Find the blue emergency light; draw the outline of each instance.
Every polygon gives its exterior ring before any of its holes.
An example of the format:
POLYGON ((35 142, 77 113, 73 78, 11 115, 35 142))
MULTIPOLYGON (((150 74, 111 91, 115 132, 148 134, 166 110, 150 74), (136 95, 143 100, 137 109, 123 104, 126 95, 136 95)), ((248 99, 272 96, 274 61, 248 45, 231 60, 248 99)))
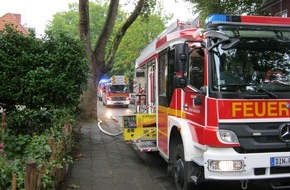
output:
POLYGON ((282 25, 289 26, 290 24, 290 18, 281 17, 265 16, 255 16, 241 15, 241 16, 222 14, 212 14, 208 16, 205 21, 206 26, 219 23, 241 23, 245 24, 247 23, 257 25, 255 24, 272 25, 282 25))
POLYGON ((106 83, 110 81, 109 79, 102 79, 98 82, 101 83, 106 83))
POLYGON ((239 16, 235 16, 224 14, 212 14, 208 16, 205 21, 205 24, 208 25, 215 23, 228 22, 241 22, 241 17, 239 16))

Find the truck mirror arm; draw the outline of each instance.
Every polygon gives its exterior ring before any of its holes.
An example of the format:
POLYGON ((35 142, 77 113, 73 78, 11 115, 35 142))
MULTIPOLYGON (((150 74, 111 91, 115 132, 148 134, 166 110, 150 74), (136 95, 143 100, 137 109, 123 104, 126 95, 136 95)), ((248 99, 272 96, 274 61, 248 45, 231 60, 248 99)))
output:
POLYGON ((209 31, 205 33, 208 38, 217 39, 219 39, 219 41, 211 46, 212 47, 209 47, 208 51, 210 51, 215 47, 216 47, 220 44, 230 40, 230 38, 224 34, 220 32, 214 31, 209 31))
MULTIPOLYGON (((193 93, 193 91, 189 91, 184 88, 187 86, 187 79, 184 77, 182 77, 174 76, 173 81, 173 86, 174 90, 176 88, 180 88, 185 92, 189 93, 193 93)), ((196 89, 198 90, 194 92, 198 92, 196 93, 201 94, 206 95, 207 93, 207 88, 206 86, 202 86, 200 89, 196 89)))
POLYGON ((198 88, 197 91, 190 91, 185 89, 185 87, 182 88, 183 91, 189 93, 197 93, 201 95, 206 95, 207 93, 207 87, 206 86, 202 86, 199 90, 198 88))

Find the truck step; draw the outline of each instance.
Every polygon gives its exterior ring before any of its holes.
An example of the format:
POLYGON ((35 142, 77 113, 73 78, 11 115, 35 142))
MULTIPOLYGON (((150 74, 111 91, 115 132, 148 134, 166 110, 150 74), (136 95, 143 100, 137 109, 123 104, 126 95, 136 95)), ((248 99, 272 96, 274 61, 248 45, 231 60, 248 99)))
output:
POLYGON ((142 141, 134 143, 141 153, 142 152, 149 152, 158 151, 158 149, 156 145, 156 142, 154 141, 142 141))

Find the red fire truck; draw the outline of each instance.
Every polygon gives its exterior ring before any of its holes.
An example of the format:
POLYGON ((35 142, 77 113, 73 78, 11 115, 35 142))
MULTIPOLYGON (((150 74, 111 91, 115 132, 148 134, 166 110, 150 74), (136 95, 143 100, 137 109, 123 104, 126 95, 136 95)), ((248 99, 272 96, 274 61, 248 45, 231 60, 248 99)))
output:
POLYGON ((290 188, 284 180, 290 177, 290 18, 258 16, 235 16, 219 14, 209 15, 206 21, 206 26, 202 28, 178 21, 167 29, 144 49, 136 61, 136 86, 144 88, 146 93, 146 105, 148 109, 147 115, 143 113, 132 116, 124 116, 124 134, 128 140, 134 141, 141 150, 157 150, 168 163, 168 171, 174 178, 177 189, 199 189, 203 183, 213 180, 230 180, 241 181, 241 188, 246 189, 250 180, 258 180, 267 179, 274 188, 290 188), (145 130, 145 123, 154 124, 155 130, 145 130), (268 73, 279 74, 273 80, 268 73), (156 134, 144 139, 150 132, 156 134), (135 130, 139 133, 140 137, 134 135, 135 130), (142 126, 146 132, 139 131, 142 126))
POLYGON ((105 83, 104 86, 104 90, 102 94, 102 97, 103 105, 108 106, 114 106, 121 105, 125 107, 128 107, 130 103, 129 83, 128 78, 128 77, 121 75, 116 75, 111 77, 110 81, 105 83))
POLYGON ((102 101, 102 97, 104 92, 105 92, 105 84, 110 82, 110 80, 108 79, 101 79, 98 84, 97 91, 98 98, 101 102, 102 101))

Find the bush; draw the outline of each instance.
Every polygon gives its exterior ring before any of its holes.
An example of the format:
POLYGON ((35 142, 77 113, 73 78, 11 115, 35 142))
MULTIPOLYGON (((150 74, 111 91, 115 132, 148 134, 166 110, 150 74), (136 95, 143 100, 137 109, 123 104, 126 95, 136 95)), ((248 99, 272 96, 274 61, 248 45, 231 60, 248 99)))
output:
POLYGON ((81 95, 87 84, 88 73, 88 69, 85 50, 81 42, 62 33, 54 34, 48 34, 44 39, 38 39, 33 36, 24 36, 19 32, 8 26, 5 31, 0 32, 0 69, 1 73, 0 78, 0 98, 2 106, 7 110, 15 109, 15 105, 24 105, 29 108, 33 108, 38 109, 42 107, 49 108, 73 108, 77 107, 81 95))
POLYGON ((6 162, 4 158, 0 153, 0 177, 1 175, 0 182, 0 189, 8 189, 9 186, 10 188, 12 176, 12 169, 11 165, 7 162, 6 162))
POLYGON ((62 130, 65 125, 76 126, 76 118, 73 111, 65 109, 35 110, 25 109, 21 111, 14 111, 7 114, 7 124, 6 131, 3 138, 4 140, 4 149, 5 157, 0 156, 0 177, 4 176, 0 182, 0 189, 9 189, 11 184, 12 177, 12 173, 17 173, 17 184, 19 189, 24 189, 24 182, 25 162, 29 160, 36 160, 38 167, 42 172, 41 187, 45 189, 53 189, 55 182, 54 175, 52 172, 53 168, 61 169, 63 167, 63 163, 68 163, 72 162, 72 154, 71 149, 66 148, 62 150, 62 154, 58 153, 60 155, 54 155, 49 143, 49 139, 54 139, 54 142, 61 144, 63 140, 67 141, 71 139, 71 136, 70 136, 62 130), (59 159, 50 159, 53 157, 57 157, 59 159))
POLYGON ((51 171, 56 168, 62 168, 64 163, 71 162, 70 150, 64 149, 65 152, 58 156, 59 159, 51 160, 53 154, 48 142, 48 138, 53 138, 57 144, 65 139, 70 139, 62 129, 67 124, 74 126, 76 125, 76 110, 80 100, 80 96, 87 85, 88 69, 84 48, 81 42, 62 33, 55 34, 51 33, 42 39, 38 39, 33 36, 23 36, 22 33, 16 31, 11 27, 7 27, 4 31, 0 31, 0 69, 1 73, 0 78, 0 105, 6 110, 7 124, 4 134, 0 133, 0 143, 4 142, 4 154, 0 156, 0 189, 11 189, 12 173, 17 173, 17 183, 18 189, 24 189, 24 166, 26 161, 32 159, 37 161, 38 168, 43 166, 41 185, 41 189, 51 189, 55 186, 54 175, 51 171), (16 109, 20 104, 24 109, 16 109))

